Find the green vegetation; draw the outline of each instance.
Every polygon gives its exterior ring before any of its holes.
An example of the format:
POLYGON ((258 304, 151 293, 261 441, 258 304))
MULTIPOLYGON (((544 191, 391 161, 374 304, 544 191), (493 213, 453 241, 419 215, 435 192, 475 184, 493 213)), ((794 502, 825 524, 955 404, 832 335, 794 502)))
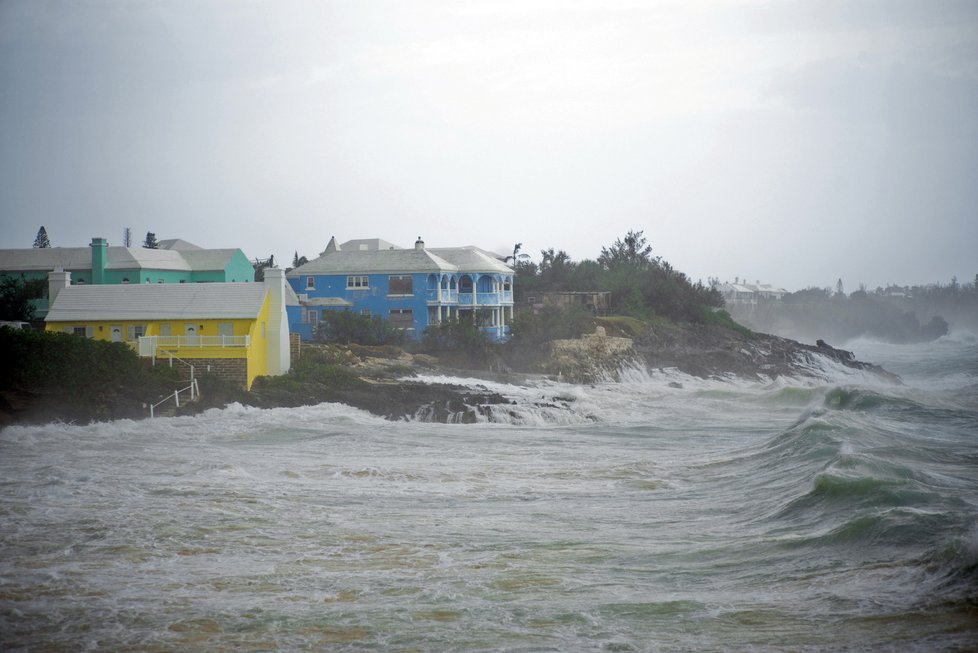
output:
POLYGON ((714 324, 737 332, 745 336, 750 338, 754 336, 753 331, 735 321, 726 310, 712 310, 706 307, 702 307, 702 313, 701 322, 708 324, 714 324))
POLYGON ((24 403, 27 421, 48 421, 55 418, 86 421, 146 416, 144 403, 155 401, 176 389, 182 380, 183 371, 161 366, 154 368, 145 367, 134 352, 126 344, 92 340, 67 334, 5 328, 0 328, 0 368, 5 372, 0 377, 0 412, 9 414, 18 410, 18 405, 24 403))
POLYGON ((51 244, 46 229, 42 224, 39 229, 33 244, 33 248, 50 248, 51 244))
POLYGON ((546 305, 535 311, 531 308, 521 308, 515 314, 511 327, 512 341, 515 346, 526 347, 535 347, 554 339, 566 339, 579 337, 594 330, 594 316, 584 305, 574 304, 565 307, 546 305))
POLYGON ((521 297, 546 292, 569 291, 610 291, 612 300, 612 312, 648 321, 655 316, 663 316, 678 322, 699 322, 703 317, 702 307, 723 307, 723 298, 716 288, 692 281, 660 257, 652 255, 652 248, 641 232, 629 231, 624 238, 616 240, 611 246, 603 248, 597 261, 586 260, 575 263, 564 250, 556 251, 552 248, 542 251, 540 265, 517 260, 515 287, 521 297))
POLYGON ((21 277, 3 277, 0 281, 0 320, 9 321, 29 321, 34 319, 35 311, 32 300, 44 297, 48 283, 44 279, 26 280, 21 277))
POLYGON ((355 343, 363 345, 379 345, 400 344, 406 341, 406 336, 404 331, 390 325, 390 323, 378 316, 366 316, 350 311, 323 311, 322 320, 317 328, 315 336, 317 341, 325 343, 335 343, 348 344, 355 343))
POLYGON ((321 349, 309 347, 303 349, 302 356, 294 362, 291 371, 285 375, 257 377, 254 381, 248 403, 269 406, 296 406, 313 404, 331 400, 336 391, 365 386, 365 382, 356 374, 338 351, 331 349, 321 349))

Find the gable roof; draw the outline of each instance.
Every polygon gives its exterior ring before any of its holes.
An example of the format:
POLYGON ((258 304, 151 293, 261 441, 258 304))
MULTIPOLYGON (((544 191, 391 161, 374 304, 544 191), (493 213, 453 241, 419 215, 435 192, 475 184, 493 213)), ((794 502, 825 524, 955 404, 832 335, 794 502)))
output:
POLYGON ((90 246, 84 247, 61 247, 18 249, 0 249, 0 270, 11 271, 49 271, 59 267, 64 270, 83 269, 90 269, 92 255, 90 246))
POLYGON ((241 318, 256 318, 261 310, 268 288, 264 283, 190 283, 186 284, 86 285, 68 286, 60 291, 51 306, 46 318, 47 322, 121 320, 137 320, 241 318))
POLYGON ((359 251, 395 250, 404 249, 394 244, 379 238, 374 238, 370 239, 356 239, 347 241, 338 246, 338 250, 359 251))
POLYGON ((461 272, 495 272, 512 275, 514 270, 501 261, 496 255, 474 246, 465 246, 454 248, 433 248, 429 250, 445 260, 457 266, 461 272))
POLYGON ((191 250, 199 250, 204 249, 197 245, 181 239, 168 239, 166 240, 158 241, 158 245, 159 249, 176 250, 182 251, 191 250))
POLYGON ((363 251, 349 251, 341 250, 327 253, 289 272, 286 276, 290 279, 308 275, 337 274, 402 273, 433 272, 445 271, 452 272, 458 271, 458 267, 446 261, 428 250, 421 249, 369 250, 363 251))
MULTIPOLYGON (((106 270, 145 269, 183 271, 199 271, 224 270, 239 249, 203 249, 195 246, 191 249, 153 249, 138 247, 111 246, 106 248, 106 270)), ((92 266, 92 246, 79 247, 64 247, 17 249, 0 249, 0 270, 11 272, 24 271, 49 271, 59 268, 65 270, 89 270, 92 266)))

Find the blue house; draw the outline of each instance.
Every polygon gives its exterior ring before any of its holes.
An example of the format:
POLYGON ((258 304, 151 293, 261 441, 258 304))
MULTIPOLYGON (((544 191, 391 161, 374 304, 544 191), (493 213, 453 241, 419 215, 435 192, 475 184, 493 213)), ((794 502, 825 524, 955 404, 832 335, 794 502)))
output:
POLYGON ((426 248, 420 237, 412 249, 402 249, 378 239, 350 241, 338 246, 333 238, 326 249, 318 258, 290 271, 286 278, 298 296, 301 310, 290 318, 290 330, 306 340, 312 339, 325 310, 351 310, 366 316, 380 316, 394 326, 407 330, 412 338, 418 339, 429 325, 453 319, 471 318, 493 339, 498 341, 507 339, 513 314, 513 270, 492 254, 476 247, 442 248, 426 248))

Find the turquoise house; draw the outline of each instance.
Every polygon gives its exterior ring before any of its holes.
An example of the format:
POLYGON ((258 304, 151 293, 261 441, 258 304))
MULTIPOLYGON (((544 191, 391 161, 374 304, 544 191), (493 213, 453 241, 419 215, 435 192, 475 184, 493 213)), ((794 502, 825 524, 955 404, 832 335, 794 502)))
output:
MULTIPOLYGON (((196 283, 219 282, 250 282, 254 280, 254 268, 241 249, 205 249, 182 240, 161 241, 159 249, 136 247, 109 246, 106 239, 96 237, 88 247, 9 249, 0 250, 0 276, 14 276, 28 280, 40 279, 47 281, 48 272, 58 270, 70 272, 73 285, 94 284, 196 283)), ((47 314, 48 302, 45 297, 35 301, 37 318, 42 318, 47 314)))

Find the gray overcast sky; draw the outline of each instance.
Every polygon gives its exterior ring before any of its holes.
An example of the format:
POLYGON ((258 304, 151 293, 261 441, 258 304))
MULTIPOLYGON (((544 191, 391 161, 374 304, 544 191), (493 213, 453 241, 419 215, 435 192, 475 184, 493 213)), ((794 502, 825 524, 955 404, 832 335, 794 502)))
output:
POLYGON ((45 224, 54 245, 81 246, 100 235, 119 245, 127 225, 139 244, 148 231, 210 247, 241 247, 249 257, 317 256, 329 240, 378 237, 409 247, 420 234, 430 246, 476 245, 506 253, 518 241, 537 260, 542 248, 564 249, 575 259, 592 258, 629 229, 644 230, 656 253, 695 279, 748 277, 788 287, 844 285, 970 281, 978 271, 978 0, 655 0, 331 1, 100 1, 54 2, 3 0, 0 4, 0 247, 30 247, 39 226, 45 224))

